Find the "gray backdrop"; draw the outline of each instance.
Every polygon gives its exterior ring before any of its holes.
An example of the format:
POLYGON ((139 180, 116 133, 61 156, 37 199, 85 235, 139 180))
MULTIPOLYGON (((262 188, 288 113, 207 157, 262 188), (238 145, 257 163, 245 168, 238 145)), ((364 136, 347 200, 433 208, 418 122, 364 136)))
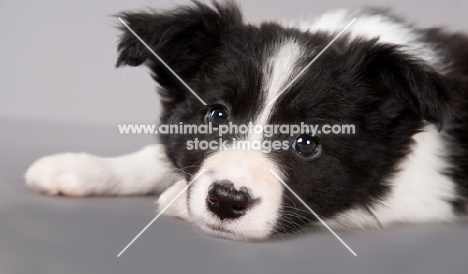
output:
MULTIPOLYGON (((202 234, 189 224, 163 216, 152 225, 119 259, 115 256, 155 215, 152 197, 106 198, 87 198, 79 199, 42 196, 25 187, 22 175, 32 161, 44 155, 64 151, 86 151, 109 156, 133 151, 154 140, 153 136, 118 135, 116 124, 126 123, 152 123, 157 120, 158 102, 154 92, 154 86, 144 68, 114 69, 117 31, 113 28, 117 23, 110 15, 123 10, 146 7, 172 7, 175 1, 112 0, 106 1, 85 0, 79 1, 0 1, 0 274, 43 273, 51 274, 96 273, 269 273, 425 273, 468 273, 468 223, 397 226, 385 231, 339 231, 338 233, 359 255, 355 258, 327 231, 311 233, 290 240, 261 243, 244 243, 211 238, 202 234)), ((328 9, 372 4, 377 6, 394 7, 395 11, 421 26, 445 25, 455 30, 468 30, 468 1, 457 0, 445 1, 373 1, 345 0, 311 1, 290 0, 282 2, 241 0, 247 20, 257 22, 266 19, 281 19, 318 14, 328 9)))
MULTIPOLYGON (((124 0, 102 1, 91 0, 73 1, 46 0, 36 1, 0 0, 0 116, 19 117, 56 121, 114 125, 118 123, 152 123, 157 115, 158 100, 154 95, 154 85, 144 68, 129 68, 115 69, 117 32, 113 27, 118 23, 111 15, 123 10, 147 7, 165 8, 189 1, 153 0, 124 0)), ((425 1, 421 0, 354 0, 350 1, 340 0, 315 1, 301 0, 273 1, 265 0, 245 1, 240 1, 248 21, 257 22, 263 20, 294 18, 321 13, 329 9, 367 5, 393 7, 395 11, 421 26, 447 26, 456 30, 468 29, 468 22, 466 16, 468 9, 468 1, 458 0, 425 1)))

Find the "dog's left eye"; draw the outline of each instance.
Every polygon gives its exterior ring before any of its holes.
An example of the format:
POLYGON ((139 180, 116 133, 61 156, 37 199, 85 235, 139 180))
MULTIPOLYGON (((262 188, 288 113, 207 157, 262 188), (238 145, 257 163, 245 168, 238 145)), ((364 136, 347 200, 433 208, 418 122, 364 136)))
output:
POLYGON ((311 157, 315 155, 319 152, 320 148, 320 144, 317 138, 313 137, 309 135, 302 134, 297 138, 296 139, 293 144, 293 149, 300 154, 306 157, 311 157))
POLYGON ((223 107, 213 107, 208 113, 207 117, 209 122, 210 122, 214 125, 212 126, 218 126, 227 122, 228 118, 228 114, 227 110, 223 107))

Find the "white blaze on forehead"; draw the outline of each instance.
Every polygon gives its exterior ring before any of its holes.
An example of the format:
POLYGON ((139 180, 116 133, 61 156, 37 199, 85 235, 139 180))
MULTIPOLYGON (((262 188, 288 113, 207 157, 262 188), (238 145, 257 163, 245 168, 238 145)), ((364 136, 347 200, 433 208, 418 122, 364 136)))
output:
MULTIPOLYGON (((275 46, 271 55, 267 58, 263 68, 264 81, 263 86, 264 98, 263 103, 263 107, 256 120, 253 125, 260 125, 264 126, 267 123, 273 107, 275 104, 268 105, 277 95, 281 93, 282 89, 292 80, 295 75, 299 71, 297 65, 298 61, 303 54, 303 49, 296 41, 286 41, 275 46)), ((261 140, 262 135, 254 134, 248 138, 254 140, 261 140)))

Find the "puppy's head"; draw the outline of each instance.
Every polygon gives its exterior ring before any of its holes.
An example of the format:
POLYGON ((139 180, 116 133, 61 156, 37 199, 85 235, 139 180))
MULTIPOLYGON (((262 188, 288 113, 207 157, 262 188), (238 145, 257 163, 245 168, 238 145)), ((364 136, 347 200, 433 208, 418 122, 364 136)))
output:
POLYGON ((194 6, 182 7, 171 12, 126 13, 121 16, 152 50, 207 103, 203 104, 125 27, 119 45, 118 65, 148 65, 160 87, 162 106, 161 122, 165 124, 183 124, 203 125, 211 122, 214 128, 225 124, 298 125, 302 122, 308 125, 355 125, 354 134, 291 135, 278 132, 272 135, 230 133, 223 136, 227 149, 187 149, 187 141, 219 141, 218 133, 161 135, 169 157, 176 167, 186 172, 188 181, 204 170, 188 191, 188 204, 189 212, 196 224, 208 233, 225 237, 241 239, 263 239, 280 232, 292 232, 318 220, 287 190, 275 175, 282 180, 322 218, 331 218, 348 209, 358 207, 371 207, 386 195, 390 188, 384 183, 393 173, 399 160, 407 155, 411 142, 411 136, 421 130, 425 121, 441 126, 447 114, 447 104, 449 100, 447 80, 420 60, 412 57, 394 45, 382 44, 375 40, 350 40, 345 37, 337 41, 290 86, 290 81, 333 39, 333 34, 307 33, 270 23, 253 26, 244 23, 237 7, 232 4, 208 6, 195 2, 194 6), (240 149, 234 146, 233 139, 240 141, 278 141, 276 148, 267 153, 262 149, 240 149))

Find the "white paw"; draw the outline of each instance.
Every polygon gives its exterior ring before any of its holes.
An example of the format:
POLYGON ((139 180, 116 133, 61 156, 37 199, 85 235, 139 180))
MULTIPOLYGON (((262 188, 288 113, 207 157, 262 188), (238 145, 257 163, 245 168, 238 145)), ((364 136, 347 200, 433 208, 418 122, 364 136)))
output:
MULTIPOLYGON (((164 214, 170 216, 175 216, 189 221, 189 217, 187 205, 187 194, 188 188, 176 199, 174 203, 167 208, 164 214)), ((158 206, 158 212, 164 209, 187 185, 187 180, 179 180, 173 185, 164 191, 160 196, 157 202, 158 206)))
POLYGON ((97 194, 101 191, 104 184, 110 184, 109 171, 99 158, 88 154, 81 153, 77 154, 71 153, 66 153, 62 154, 58 154, 45 157, 38 160, 30 166, 25 175, 27 185, 47 194, 52 195, 83 196, 97 194))

